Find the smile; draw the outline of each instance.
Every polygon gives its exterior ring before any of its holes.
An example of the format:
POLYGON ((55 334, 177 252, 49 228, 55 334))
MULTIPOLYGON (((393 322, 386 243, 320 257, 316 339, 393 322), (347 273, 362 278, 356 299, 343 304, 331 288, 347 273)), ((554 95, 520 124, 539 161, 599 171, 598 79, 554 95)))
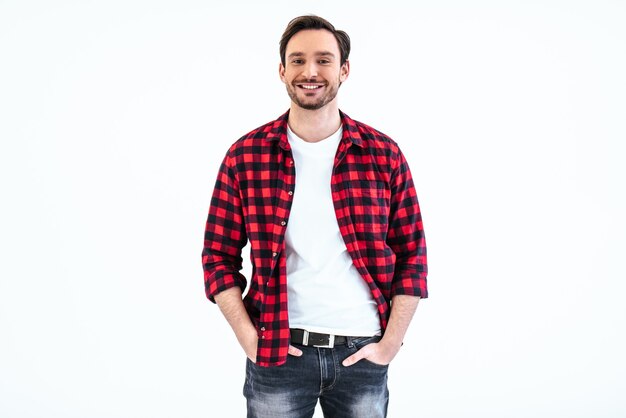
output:
POLYGON ((311 90, 315 90, 324 87, 323 85, 302 84, 298 84, 297 86, 304 89, 311 90))

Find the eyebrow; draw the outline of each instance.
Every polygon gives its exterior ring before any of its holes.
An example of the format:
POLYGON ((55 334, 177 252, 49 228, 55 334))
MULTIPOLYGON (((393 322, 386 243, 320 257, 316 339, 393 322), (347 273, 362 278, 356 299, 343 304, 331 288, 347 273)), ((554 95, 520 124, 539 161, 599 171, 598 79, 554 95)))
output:
MULTIPOLYGON (((332 52, 328 51, 319 51, 314 54, 317 56, 328 56, 334 58, 335 58, 335 56, 332 52)), ((302 52, 294 52, 290 54, 289 54, 288 58, 299 57, 306 55, 302 52)))

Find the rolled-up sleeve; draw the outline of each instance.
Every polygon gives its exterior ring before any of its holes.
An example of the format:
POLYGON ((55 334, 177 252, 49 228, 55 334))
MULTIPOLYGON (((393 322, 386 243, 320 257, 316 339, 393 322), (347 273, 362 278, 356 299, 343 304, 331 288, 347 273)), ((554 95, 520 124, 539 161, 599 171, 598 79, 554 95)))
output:
POLYGON ((399 149, 391 178, 391 196, 387 242, 396 255, 396 260, 391 292, 391 297, 398 295, 409 295, 428 298, 427 283, 427 253, 421 213, 411 173, 407 161, 399 149))
POLYGON ((220 166, 212 196, 204 236, 204 247, 202 253, 202 259, 206 296, 213 303, 215 295, 231 287, 238 286, 244 291, 247 283, 246 279, 240 272, 243 260, 241 256, 242 250, 247 242, 240 191, 229 154, 230 149, 220 166))

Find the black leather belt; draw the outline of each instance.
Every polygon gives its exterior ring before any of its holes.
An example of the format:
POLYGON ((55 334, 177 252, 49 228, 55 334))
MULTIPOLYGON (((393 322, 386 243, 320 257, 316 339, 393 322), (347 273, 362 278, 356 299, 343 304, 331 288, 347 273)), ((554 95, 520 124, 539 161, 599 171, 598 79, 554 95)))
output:
POLYGON ((291 339, 291 343, 300 345, 324 348, 332 348, 338 344, 346 344, 350 337, 311 332, 301 329, 290 329, 291 339))

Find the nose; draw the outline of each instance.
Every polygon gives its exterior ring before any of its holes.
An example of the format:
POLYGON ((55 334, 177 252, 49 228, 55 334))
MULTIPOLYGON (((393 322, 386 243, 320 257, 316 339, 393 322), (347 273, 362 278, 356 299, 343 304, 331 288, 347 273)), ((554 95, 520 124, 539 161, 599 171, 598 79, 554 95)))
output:
POLYGON ((309 79, 316 78, 318 73, 317 63, 314 61, 308 62, 310 63, 305 64, 303 71, 303 76, 307 79, 309 79))

